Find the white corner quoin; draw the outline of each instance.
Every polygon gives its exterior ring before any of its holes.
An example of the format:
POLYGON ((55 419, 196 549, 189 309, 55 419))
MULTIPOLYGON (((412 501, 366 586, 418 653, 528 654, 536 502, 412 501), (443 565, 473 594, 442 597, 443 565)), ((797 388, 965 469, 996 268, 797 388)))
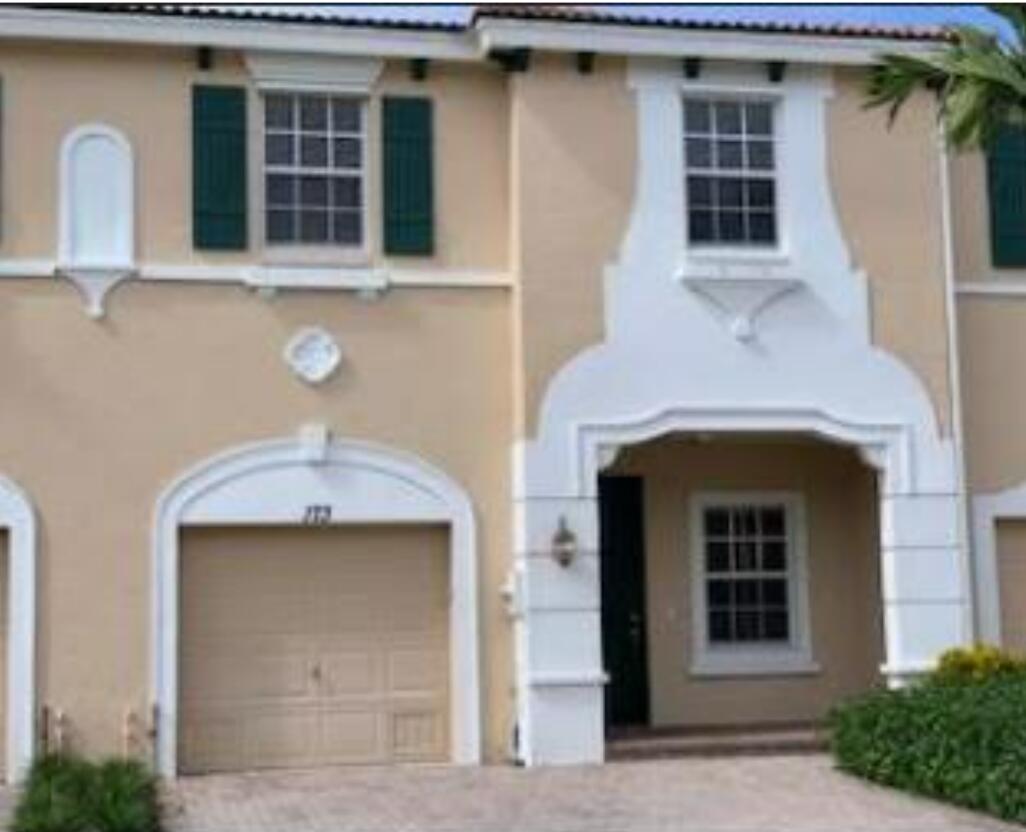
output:
POLYGON ((294 436, 242 446, 211 457, 179 477, 158 499, 153 530, 154 586, 153 686, 158 709, 156 761, 159 773, 172 778, 176 773, 179 631, 179 531, 182 526, 229 524, 302 524, 309 506, 326 507, 331 524, 382 523, 446 523, 450 529, 451 581, 451 689, 452 761, 463 765, 481 760, 480 693, 477 599, 476 525, 472 504, 465 490, 440 470, 414 455, 375 444, 331 438, 326 428, 312 424, 294 436))
POLYGON ((605 341, 580 352, 553 377, 542 400, 536 434, 514 446, 515 558, 510 582, 517 654, 516 675, 520 758, 528 764, 596 763, 605 757, 597 477, 623 447, 676 432, 729 433, 797 433, 851 446, 879 473, 880 549, 886 656, 882 673, 895 686, 929 668, 941 650, 968 641, 972 627, 966 556, 959 532, 960 481, 953 442, 940 433, 933 404, 920 379, 899 360, 871 343, 867 276, 853 266, 832 199, 827 161, 826 104, 832 93, 830 70, 810 65, 791 65, 781 84, 767 84, 763 64, 709 65, 698 79, 681 79, 679 61, 638 57, 630 60, 629 83, 637 98, 638 182, 626 236, 605 274, 605 341), (682 111, 683 96, 756 96, 773 102, 776 134, 780 243, 770 251, 689 248, 686 240, 682 111), (549 553, 553 533, 563 518, 579 540, 579 555, 570 568, 557 572, 549 553))

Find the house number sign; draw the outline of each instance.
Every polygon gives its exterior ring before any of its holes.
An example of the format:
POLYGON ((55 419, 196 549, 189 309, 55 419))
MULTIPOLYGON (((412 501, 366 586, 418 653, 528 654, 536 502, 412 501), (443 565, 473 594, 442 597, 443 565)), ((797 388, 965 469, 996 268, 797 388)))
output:
POLYGON ((305 507, 303 518, 303 523, 306 525, 321 526, 330 524, 332 516, 332 507, 327 504, 310 504, 305 507))

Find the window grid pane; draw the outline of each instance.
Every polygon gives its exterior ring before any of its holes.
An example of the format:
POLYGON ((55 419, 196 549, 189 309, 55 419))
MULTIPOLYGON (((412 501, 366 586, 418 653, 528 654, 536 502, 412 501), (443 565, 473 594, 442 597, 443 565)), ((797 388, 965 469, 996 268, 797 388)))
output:
POLYGON ((787 540, 788 526, 785 506, 773 504, 710 507, 704 511, 703 519, 708 641, 721 644, 788 642, 791 637, 787 540))
POLYGON ((363 243, 364 173, 363 151, 365 142, 363 109, 359 100, 342 96, 274 93, 265 97, 264 120, 266 237, 269 243, 359 246, 363 243))
POLYGON ((693 244, 723 244, 753 246, 774 246, 777 241, 775 170, 775 152, 772 105, 768 102, 707 99, 685 99, 684 106, 685 191, 687 208, 688 239, 693 244))

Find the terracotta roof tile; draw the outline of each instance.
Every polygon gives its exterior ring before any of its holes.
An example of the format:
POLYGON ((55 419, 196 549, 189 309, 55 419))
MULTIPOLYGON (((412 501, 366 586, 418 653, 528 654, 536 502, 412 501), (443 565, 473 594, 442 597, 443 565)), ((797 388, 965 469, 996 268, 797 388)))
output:
POLYGON ((946 40, 949 36, 945 30, 935 27, 893 27, 850 24, 829 24, 735 21, 672 17, 658 13, 664 6, 648 7, 655 13, 645 14, 604 10, 600 7, 580 5, 500 4, 483 4, 476 7, 473 21, 485 18, 548 22, 581 23, 599 25, 616 25, 713 31, 749 32, 753 33, 906 40, 946 40))

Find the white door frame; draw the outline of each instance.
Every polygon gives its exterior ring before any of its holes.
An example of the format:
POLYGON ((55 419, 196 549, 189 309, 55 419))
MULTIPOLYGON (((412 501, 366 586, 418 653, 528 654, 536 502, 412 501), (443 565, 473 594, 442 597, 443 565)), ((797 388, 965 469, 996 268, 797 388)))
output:
POLYGON ((451 755, 454 763, 471 764, 480 762, 481 749, 476 540, 474 511, 467 492, 439 469, 411 454, 371 443, 329 439, 326 430, 317 426, 290 437, 242 446, 211 457, 178 478, 158 499, 153 528, 153 688, 157 710, 156 769, 169 778, 177 773, 180 527, 192 525, 271 525, 381 523, 446 523, 450 527, 451 755))
POLYGON ((6 779, 8 783, 17 783, 26 772, 34 756, 35 744, 35 656, 37 529, 36 515, 31 502, 23 490, 9 479, 0 475, 0 526, 8 531, 8 630, 6 760, 6 779))

